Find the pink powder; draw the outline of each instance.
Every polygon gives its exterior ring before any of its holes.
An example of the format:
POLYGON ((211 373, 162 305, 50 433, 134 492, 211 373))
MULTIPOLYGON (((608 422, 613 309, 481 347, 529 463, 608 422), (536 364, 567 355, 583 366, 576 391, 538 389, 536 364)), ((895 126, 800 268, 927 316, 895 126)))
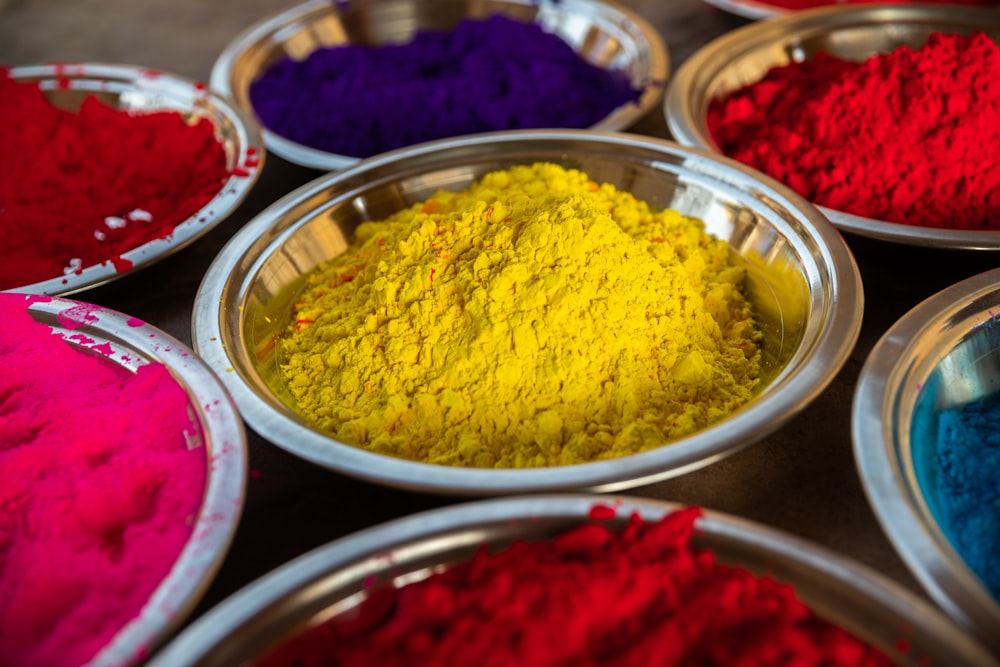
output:
POLYGON ((29 301, 22 295, 0 293, 0 429, 0 664, 24 667, 85 665, 138 613, 174 563, 191 532, 207 484, 205 453, 201 446, 189 449, 187 436, 200 433, 189 416, 187 395, 162 364, 147 364, 133 374, 100 355, 77 350, 25 312, 29 301))

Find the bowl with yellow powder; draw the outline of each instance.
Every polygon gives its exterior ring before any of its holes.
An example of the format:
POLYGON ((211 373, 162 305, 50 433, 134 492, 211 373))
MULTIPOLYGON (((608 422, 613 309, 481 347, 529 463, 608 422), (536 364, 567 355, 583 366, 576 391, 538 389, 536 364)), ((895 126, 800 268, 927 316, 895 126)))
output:
POLYGON ((307 184, 265 210, 228 243, 212 264, 196 297, 193 327, 196 350, 222 375, 249 424, 267 439, 315 463, 377 482, 427 491, 485 494, 580 488, 614 490, 676 475, 710 463, 763 437, 806 406, 828 384, 848 356, 858 334, 864 300, 856 265, 840 235, 813 207, 780 186, 731 162, 660 140, 616 133, 547 130, 488 134, 435 142, 379 156, 307 184))
POLYGON ((876 572, 812 544, 743 519, 674 504, 619 496, 544 495, 463 503, 376 526, 318 548, 231 596, 192 625, 151 662, 149 667, 249 665, 267 667, 307 664, 453 667, 478 663, 487 654, 494 664, 550 665, 804 665, 996 667, 1000 662, 924 600, 876 572))
POLYGON ((436 139, 490 131, 538 128, 626 129, 659 104, 669 73, 669 53, 658 31, 636 11, 613 0, 349 0, 311 0, 259 20, 231 41, 213 64, 211 86, 260 121, 267 149, 296 164, 329 171, 381 152, 436 139))

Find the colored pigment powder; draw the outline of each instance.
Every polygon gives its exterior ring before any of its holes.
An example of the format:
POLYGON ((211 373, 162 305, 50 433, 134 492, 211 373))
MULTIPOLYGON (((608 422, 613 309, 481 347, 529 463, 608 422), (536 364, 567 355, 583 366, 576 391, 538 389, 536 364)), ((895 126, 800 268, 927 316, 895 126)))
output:
POLYGON ((376 452, 429 463, 478 467, 536 467, 590 462, 648 450, 712 424, 747 402, 757 386, 760 368, 759 335, 742 292, 745 270, 734 265, 730 246, 704 232, 702 223, 671 210, 659 211, 608 184, 598 185, 580 171, 543 163, 490 173, 462 193, 441 192, 382 221, 359 224, 351 247, 311 272, 281 346, 282 369, 300 410, 315 425, 341 441, 376 452))
POLYGON ((581 526, 549 541, 517 541, 495 554, 482 546, 470 560, 400 588, 373 588, 359 606, 303 633, 258 662, 257 667, 346 667, 391 666, 576 667, 721 666, 730 667, 814 665, 854 667, 892 664, 886 656, 815 614, 798 599, 792 586, 717 562, 712 551, 691 546, 698 510, 686 508, 649 523, 635 515, 620 533, 598 523, 581 526))
POLYGON ((865 217, 916 226, 971 230, 1000 229, 1000 80, 1000 46, 984 34, 960 35, 936 33, 918 50, 902 47, 859 63, 821 53, 809 60, 774 68, 760 81, 712 102, 706 119, 714 141, 725 154, 777 178, 816 204, 865 217))
POLYGON ((81 272, 84 268, 111 262, 120 273, 132 267, 121 255, 149 241, 168 237, 180 223, 199 211, 219 192, 229 177, 225 152, 208 118, 189 122, 178 112, 133 113, 112 108, 89 95, 77 113, 55 107, 36 84, 17 82, 0 69, 0 143, 4 148, 0 155, 0 289, 10 289, 81 272))
POLYGON ((26 312, 29 301, 24 295, 0 294, 0 452, 0 634, 0 664, 22 667, 78 667, 90 661, 141 609, 170 569, 188 539, 203 496, 206 479, 205 449, 188 445, 199 442, 200 430, 188 415, 189 403, 185 392, 162 364, 150 363, 132 373, 96 353, 79 351, 26 312))
POLYGON ((618 107, 637 100, 641 91, 633 89, 626 73, 609 71, 588 63, 558 36, 544 31, 540 26, 494 15, 487 19, 463 19, 450 31, 418 31, 408 43, 377 45, 352 44, 318 49, 299 62, 288 57, 274 64, 251 84, 249 93, 253 108, 263 125, 278 135, 316 149, 347 156, 362 157, 428 140, 486 131, 537 128, 585 128, 597 123, 618 107))
POLYGON ((941 517, 940 523, 954 546, 968 566, 975 572, 996 599, 1000 601, 1000 496, 997 480, 1000 475, 1000 394, 995 394, 954 409, 944 410, 939 414, 936 451, 939 470, 933 494, 941 517))

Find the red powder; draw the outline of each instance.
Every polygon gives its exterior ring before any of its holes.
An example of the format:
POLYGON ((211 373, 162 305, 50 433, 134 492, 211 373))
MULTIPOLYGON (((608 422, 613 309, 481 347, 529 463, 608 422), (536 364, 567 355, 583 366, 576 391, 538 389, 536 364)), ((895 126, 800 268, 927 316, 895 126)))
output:
POLYGON ((790 586, 715 562, 713 553, 690 546, 698 509, 685 509, 650 524, 635 516, 620 534, 599 523, 582 526, 550 541, 518 542, 493 555, 483 547, 471 560, 406 587, 377 589, 362 604, 301 635, 263 660, 257 667, 413 667, 432 666, 534 667, 717 666, 816 665, 853 667, 891 664, 887 658, 841 629, 821 619, 798 600, 790 586))
POLYGON ((845 61, 827 54, 771 70, 762 80, 711 104, 707 119, 711 135, 723 153, 773 176, 816 204, 861 216, 916 226, 972 230, 1000 229, 1000 78, 1000 47, 982 32, 968 36, 934 33, 919 51, 904 47, 859 63, 845 61))
POLYGON ((207 467, 203 448, 188 449, 185 433, 196 436, 199 427, 189 418, 187 395, 162 364, 147 364, 133 374, 101 356, 76 349, 26 313, 25 296, 0 293, 0 437, 0 664, 22 667, 78 667, 92 659, 126 623, 135 618, 173 564, 189 536, 204 493, 207 467))
POLYGON ((121 255, 151 240, 168 237, 177 225, 196 213, 218 193, 228 178, 225 151, 215 135, 213 124, 206 118, 189 124, 180 113, 170 111, 136 114, 111 108, 90 95, 76 114, 53 106, 37 84, 19 83, 0 70, 0 250, 0 289, 10 289, 58 277, 109 261, 121 272, 132 267, 121 255))

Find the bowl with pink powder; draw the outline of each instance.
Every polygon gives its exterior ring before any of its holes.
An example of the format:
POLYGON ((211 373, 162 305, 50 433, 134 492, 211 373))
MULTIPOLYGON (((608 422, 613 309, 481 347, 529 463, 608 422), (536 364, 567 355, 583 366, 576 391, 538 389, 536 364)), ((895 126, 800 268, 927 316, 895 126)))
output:
POLYGON ((929 604, 879 574, 807 542, 739 518, 668 503, 618 496, 534 496, 460 504, 385 523, 323 546, 287 564, 233 595, 185 630, 150 663, 150 667, 244 665, 282 667, 295 664, 449 666, 456 665, 667 665, 937 665, 986 667, 1000 662, 929 604))
POLYGON ((903 3, 890 5, 852 4, 801 11, 744 26, 702 47, 675 73, 662 105, 671 133, 680 143, 727 155, 785 184, 816 205, 842 231, 891 243, 938 248, 1000 251, 1000 226, 995 215, 1000 205, 1000 174, 995 147, 1000 146, 1000 92, 991 83, 1000 64, 1000 13, 982 7, 903 3))
POLYGON ((125 667, 143 662, 189 614, 215 575, 235 530, 244 499, 246 447, 242 423, 228 395, 213 373, 183 344, 148 324, 115 311, 68 299, 9 292, 0 294, 0 321, 5 335, 0 343, 4 372, 0 377, 0 494, 0 655, 8 665, 125 667))
MULTIPOLYGON (((708 4, 738 16, 751 19, 765 19, 780 16, 787 13, 821 7, 834 6, 846 4, 870 4, 874 2, 896 3, 901 4, 916 2, 920 0, 768 0, 703 0, 708 4)), ((997 0, 930 0, 938 4, 968 6, 994 6, 998 4, 997 0)))
POLYGON ((67 295, 115 280, 184 248, 225 220, 246 197, 259 176, 265 151, 256 122, 229 101, 209 90, 205 84, 161 71, 120 64, 78 63, 26 65, 0 69, 0 95, 4 100, 0 130, 5 151, 0 170, 0 289, 54 295, 67 295))

